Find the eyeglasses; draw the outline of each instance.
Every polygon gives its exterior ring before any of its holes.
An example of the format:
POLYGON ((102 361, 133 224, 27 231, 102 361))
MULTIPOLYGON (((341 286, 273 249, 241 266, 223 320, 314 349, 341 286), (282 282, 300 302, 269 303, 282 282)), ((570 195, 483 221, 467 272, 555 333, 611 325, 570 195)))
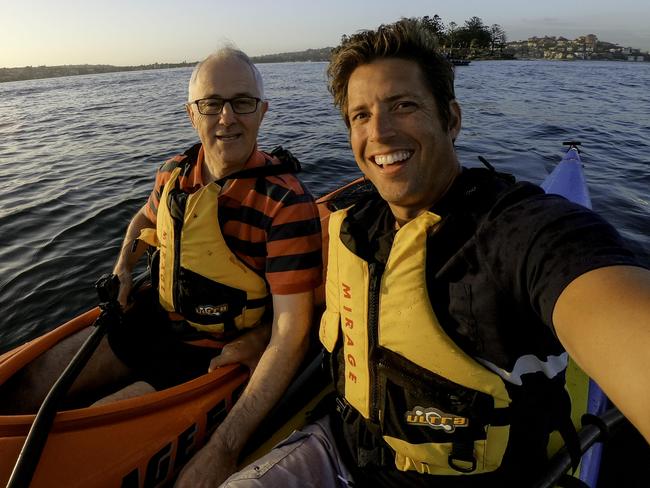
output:
POLYGON ((255 112, 261 99, 256 97, 235 97, 230 99, 220 98, 206 98, 193 101, 187 105, 197 104, 196 105, 200 114, 207 115, 216 115, 221 113, 225 104, 229 103, 233 111, 237 114, 249 114, 255 112))

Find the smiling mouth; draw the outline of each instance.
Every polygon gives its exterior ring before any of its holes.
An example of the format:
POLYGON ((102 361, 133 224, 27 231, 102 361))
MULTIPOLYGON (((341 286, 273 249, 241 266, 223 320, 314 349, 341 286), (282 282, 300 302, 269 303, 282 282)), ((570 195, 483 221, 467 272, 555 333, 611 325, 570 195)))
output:
POLYGON ((225 142, 233 141, 239 138, 241 134, 232 134, 218 135, 217 133, 216 138, 219 140, 225 142))
POLYGON ((387 154, 376 155, 370 158, 379 166, 382 167, 405 161, 413 155, 413 151, 405 150, 398 151, 387 154))

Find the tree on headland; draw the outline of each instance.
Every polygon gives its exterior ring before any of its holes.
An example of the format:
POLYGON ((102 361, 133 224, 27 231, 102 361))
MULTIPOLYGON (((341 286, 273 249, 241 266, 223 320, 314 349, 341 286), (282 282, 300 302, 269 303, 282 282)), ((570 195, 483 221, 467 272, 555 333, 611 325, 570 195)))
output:
POLYGON ((443 51, 453 57, 470 57, 474 58, 488 56, 493 57, 502 55, 506 42, 506 34, 503 28, 498 24, 492 24, 489 28, 480 17, 474 16, 468 19, 461 28, 453 21, 446 26, 438 14, 431 16, 424 16, 419 19, 430 32, 436 36, 443 51))
POLYGON ((473 48, 474 51, 488 48, 490 44, 490 33, 488 27, 484 25, 482 19, 475 16, 467 20, 462 28, 458 30, 457 37, 460 47, 467 48, 473 48))
POLYGON ((422 22, 428 29, 431 32, 440 40, 445 34, 445 27, 443 22, 441 18, 436 13, 433 17, 425 16, 421 18, 422 22))
POLYGON ((455 36, 458 30, 458 25, 452 21, 448 25, 446 32, 445 41, 446 46, 448 46, 450 52, 454 49, 455 36))
POLYGON ((502 54, 507 42, 507 37, 505 32, 503 28, 498 24, 492 24, 489 29, 490 35, 490 53, 493 57, 497 51, 502 54))

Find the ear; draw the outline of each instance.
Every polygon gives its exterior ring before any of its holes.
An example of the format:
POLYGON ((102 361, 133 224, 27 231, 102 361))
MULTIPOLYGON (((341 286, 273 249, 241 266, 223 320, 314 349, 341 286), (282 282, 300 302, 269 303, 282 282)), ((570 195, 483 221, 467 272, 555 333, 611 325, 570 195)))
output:
POLYGON ((191 124, 194 129, 196 129, 195 116, 194 112, 192 108, 192 105, 188 103, 188 104, 185 105, 186 111, 190 120, 191 124))
POLYGON ((260 120, 260 124, 263 119, 266 112, 268 111, 269 105, 268 101, 265 100, 261 102, 261 106, 260 113, 261 113, 260 120))
POLYGON ((461 110, 460 106, 455 99, 449 102, 449 113, 448 130, 454 143, 459 134, 461 129, 461 123, 462 119, 461 110))

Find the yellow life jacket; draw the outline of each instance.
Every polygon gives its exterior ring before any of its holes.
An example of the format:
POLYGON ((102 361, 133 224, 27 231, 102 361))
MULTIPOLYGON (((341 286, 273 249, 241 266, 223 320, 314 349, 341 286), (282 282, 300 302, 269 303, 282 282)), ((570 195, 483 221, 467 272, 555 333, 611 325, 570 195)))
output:
POLYGON ((182 191, 176 183, 182 168, 174 169, 169 180, 164 187, 158 208, 156 229, 146 229, 140 234, 140 239, 159 248, 159 300, 165 311, 179 313, 191 325, 200 330, 223 335, 256 325, 263 316, 268 297, 268 292, 265 280, 239 260, 228 247, 221 232, 218 219, 218 197, 222 188, 215 181, 190 194, 182 191))
POLYGON ((344 398, 366 421, 378 427, 379 433, 394 452, 396 469, 438 475, 480 474, 496 470, 501 464, 509 439, 508 413, 511 400, 503 380, 460 349, 444 331, 435 315, 428 296, 426 278, 426 238, 440 220, 438 215, 427 211, 401 227, 397 232, 384 269, 377 269, 378 263, 368 263, 345 246, 339 232, 348 210, 342 210, 331 214, 329 225, 330 240, 326 289, 327 307, 321 322, 320 339, 330 353, 341 343, 345 371, 338 371, 344 378, 344 398))

